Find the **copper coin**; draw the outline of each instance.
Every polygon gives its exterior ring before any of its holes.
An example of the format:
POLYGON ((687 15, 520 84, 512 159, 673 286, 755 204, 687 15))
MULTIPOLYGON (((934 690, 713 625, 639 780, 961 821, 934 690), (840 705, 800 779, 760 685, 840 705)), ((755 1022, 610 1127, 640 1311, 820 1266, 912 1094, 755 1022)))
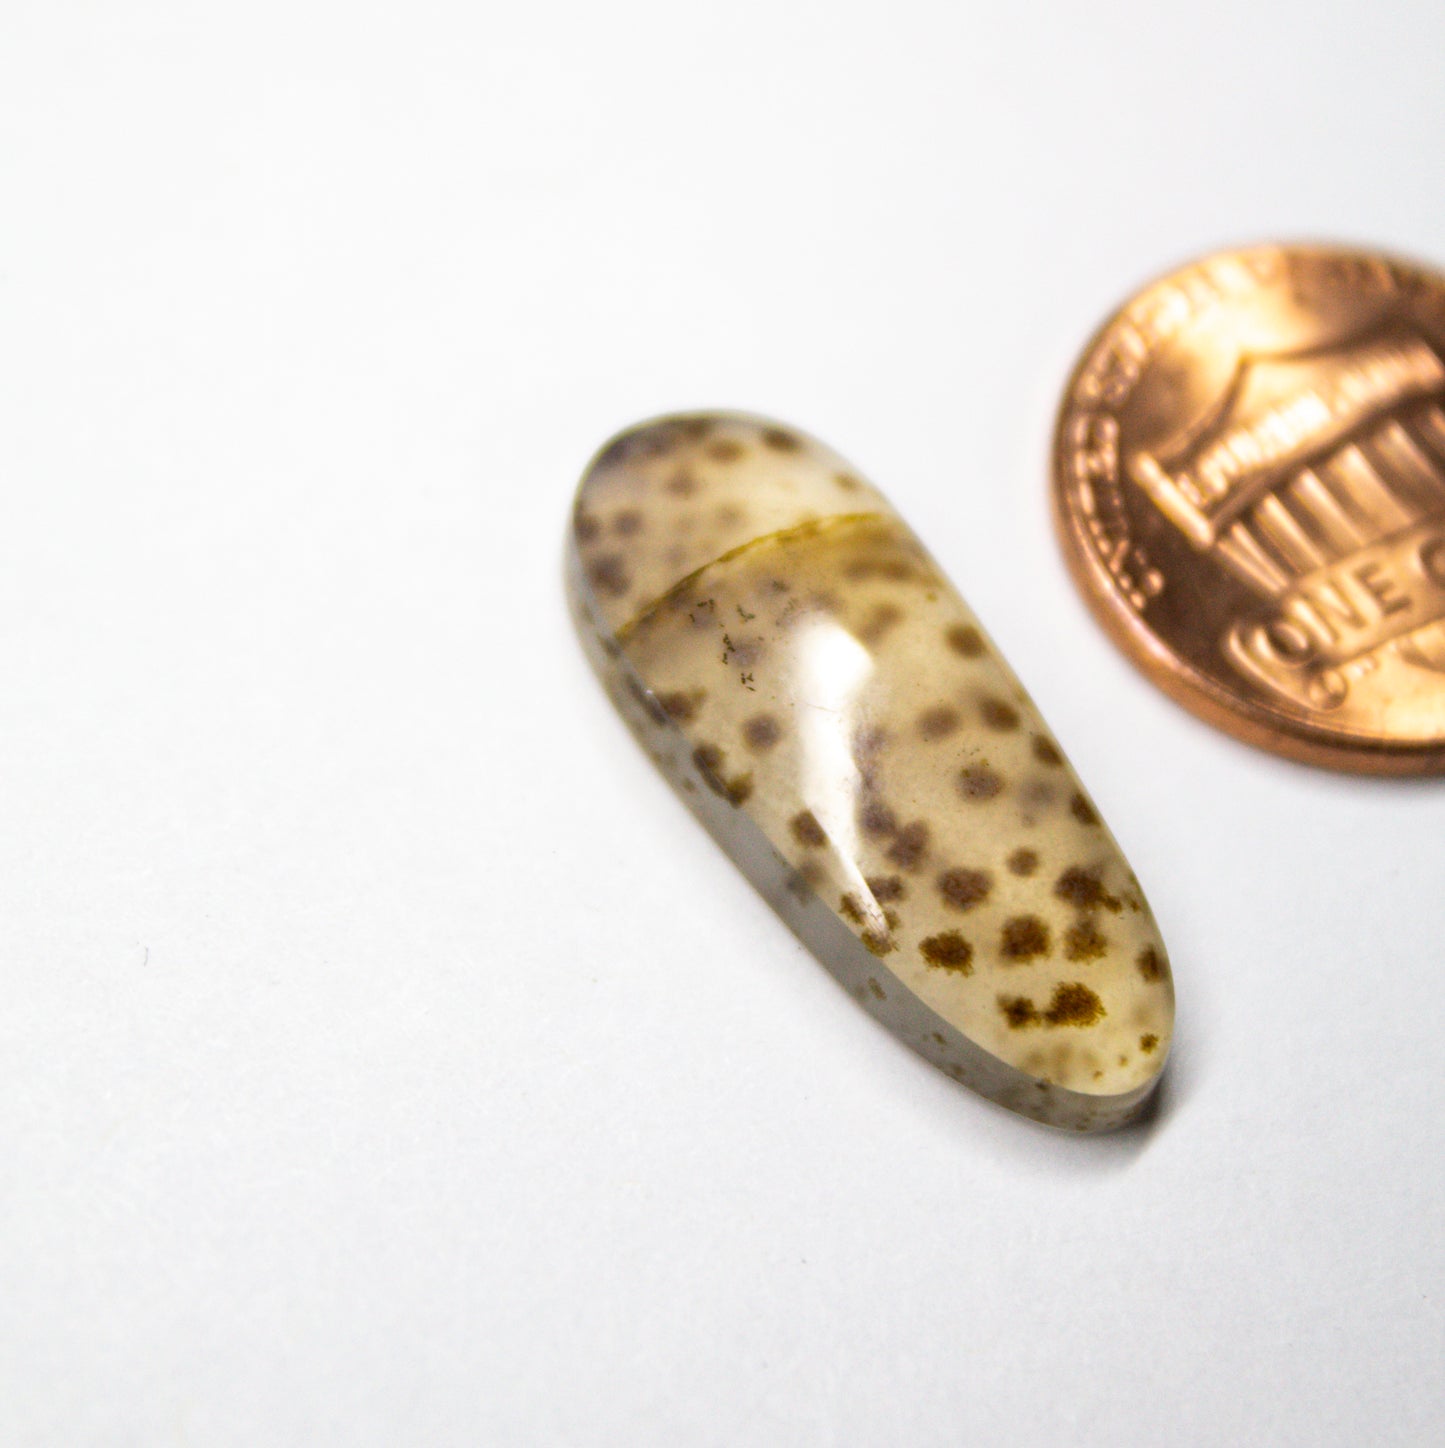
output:
POLYGON ((1376 774, 1445 772, 1445 275, 1376 253, 1313 246, 1269 246, 1214 255, 1151 284, 1117 312, 1091 341, 1068 386, 1055 438, 1053 498, 1066 558, 1092 609, 1116 641, 1169 694, 1210 722, 1260 747, 1315 764, 1376 774))

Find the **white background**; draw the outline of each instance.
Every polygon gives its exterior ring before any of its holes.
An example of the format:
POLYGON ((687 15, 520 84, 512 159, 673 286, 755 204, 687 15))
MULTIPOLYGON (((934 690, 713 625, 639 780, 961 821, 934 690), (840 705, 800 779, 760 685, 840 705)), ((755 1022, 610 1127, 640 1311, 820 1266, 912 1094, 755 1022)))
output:
POLYGON ((0 22, 0 1434, 8 1445, 529 1444, 1403 1444, 1435 1441, 1444 1421, 1445 787, 1329 776, 1242 747, 1169 704, 1104 639, 1066 579, 1046 513, 1048 432, 1067 369, 1093 326, 1144 279, 1215 246, 1280 237, 1366 241, 1445 264, 1445 9, 1435 3, 753 4, 9 4, 0 22), (637 750, 586 668, 563 611, 559 558, 570 489, 595 446, 640 416, 715 405, 763 411, 820 435, 887 489, 990 626, 1066 745, 1143 878, 1175 958, 1180 1031, 1158 1122, 1108 1139, 1075 1140, 1002 1114, 933 1072, 860 1013, 733 871, 637 750))

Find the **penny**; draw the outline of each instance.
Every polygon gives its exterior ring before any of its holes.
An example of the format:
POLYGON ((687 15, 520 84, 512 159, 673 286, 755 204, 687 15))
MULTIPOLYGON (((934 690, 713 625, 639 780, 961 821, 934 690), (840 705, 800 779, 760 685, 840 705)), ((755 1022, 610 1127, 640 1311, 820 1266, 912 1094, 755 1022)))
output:
POLYGON ((1111 317, 1090 342, 1069 383, 1055 435, 1052 501, 1068 566, 1097 617, 1130 657, 1174 699, 1241 739, 1291 758, 1338 769, 1387 774, 1445 773, 1445 275, 1383 254, 1316 246, 1266 246, 1209 256, 1148 286, 1111 317))

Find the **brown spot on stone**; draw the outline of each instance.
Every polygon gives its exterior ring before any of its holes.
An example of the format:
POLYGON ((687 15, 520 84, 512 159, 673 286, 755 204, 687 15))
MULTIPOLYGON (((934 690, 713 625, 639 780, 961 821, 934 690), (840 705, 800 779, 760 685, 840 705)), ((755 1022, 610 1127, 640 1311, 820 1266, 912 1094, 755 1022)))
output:
POLYGON ((1027 848, 1020 848, 1011 853, 1006 863, 1009 870, 1016 875, 1023 877, 1031 876, 1037 869, 1040 858, 1035 850, 1027 848))
POLYGON ((972 974, 973 947, 958 931, 948 931, 925 938, 920 945, 920 952, 929 965, 964 975, 972 974))
POLYGON ((896 947, 890 934, 874 929, 863 931, 860 938, 865 948, 876 957, 882 957, 892 952, 896 947))
POLYGON ((693 750, 692 760, 703 780, 710 790, 736 807, 740 805, 751 795, 753 787, 751 774, 736 775, 730 779, 723 774, 724 751, 715 744, 706 743, 693 750))
POLYGON ((984 640, 979 630, 972 626, 955 624, 948 629, 944 637, 949 648, 961 656, 968 658, 980 657, 985 651, 984 640))
POLYGON ((715 516, 718 524, 725 528, 731 528, 739 525, 747 518, 743 509, 731 504, 725 504, 717 509, 715 516))
POLYGON ((859 811, 859 823, 864 832, 873 838, 888 838, 898 831, 898 822, 894 811, 880 800, 869 799, 864 801, 859 811))
POLYGON ((860 481, 852 475, 844 472, 834 474, 834 483, 841 490, 847 492, 858 491, 861 487, 860 481))
POLYGON ((745 721, 742 727, 744 742, 749 749, 755 752, 765 752, 773 748, 778 742, 782 734, 781 726, 773 716, 766 714, 758 714, 745 721))
POLYGON ((1155 946, 1147 946, 1141 950, 1136 958, 1136 964, 1143 979, 1149 982, 1158 982, 1164 978, 1164 965, 1162 957, 1155 946))
POLYGON ((958 788, 965 799, 976 801, 986 801, 994 798, 1004 789, 1004 782, 1001 776, 986 764, 974 764, 966 767, 960 771, 958 778, 958 788))
POLYGON ((1087 826, 1096 826, 1100 823, 1098 815, 1090 803, 1081 792, 1076 791, 1072 796, 1070 802, 1070 811, 1076 820, 1087 826))
POLYGON ((870 992, 876 999, 881 1000, 886 999, 886 993, 880 983, 874 977, 869 977, 867 981, 867 985, 870 992))
POLYGON ((1031 998, 1019 996, 999 996, 998 1005, 1010 1028, 1017 1030, 1038 1024, 1041 1018, 1031 998))
POLYGON ((598 520, 592 515, 578 512, 574 522, 574 529, 578 541, 585 543, 591 541, 597 537, 601 530, 601 526, 598 520))
POLYGON ((801 606, 801 614, 794 614, 794 619, 819 614, 830 618, 836 616, 840 609, 840 600, 837 594, 826 590, 816 590, 808 595, 801 606))
POLYGON ((1035 736, 1032 745, 1032 751, 1035 759, 1042 764, 1049 766, 1061 766, 1064 762, 1063 756, 1054 743, 1045 736, 1035 736))
POLYGON ((682 435, 675 423, 670 422, 655 425, 632 435, 631 442, 638 454, 644 457, 661 457, 675 451, 682 439, 682 435))
POLYGON ((1018 728, 1020 721, 1019 713, 1013 706, 1004 701, 989 697, 982 700, 980 704, 981 715, 984 722, 989 728, 1000 731, 1010 731, 1018 728))
POLYGON ((593 585, 598 591, 613 597, 620 597, 626 594, 630 586, 630 580, 621 557, 617 555, 606 555, 594 561, 589 570, 589 577, 593 585))
POLYGON ((839 906, 839 913, 847 920, 856 925, 862 925, 867 919, 856 896, 850 893, 841 896, 839 906))
POLYGON ((794 816, 790 822, 790 829, 795 839, 806 848, 819 848, 826 844, 827 836, 819 822, 811 811, 805 809, 794 816))
POLYGON ((919 867, 928 848, 929 828, 923 820, 911 822, 899 829, 892 843, 885 853, 888 860, 902 868, 911 872, 919 867))
POLYGON ((714 461, 726 464, 734 462, 743 456, 745 449, 741 444, 731 439, 723 438, 711 442, 704 450, 707 456, 714 461))
POLYGON ((665 491, 676 497, 689 497, 694 495, 699 491, 700 483, 694 474, 684 468, 672 475, 664 485, 665 491))
MULTIPOLYGON (((1030 998, 999 996, 999 1008, 1013 1030, 1036 1026, 1061 1027, 1085 1027, 1093 1024, 1107 1013, 1096 993, 1081 983, 1065 983, 1056 987, 1048 1007, 1041 1013, 1030 998)), ((1103 1072, 1095 1071, 1093 1079, 1099 1079, 1103 1072)), ((1120 1064, 1126 1064, 1127 1058, 1121 1058, 1120 1064)))
POLYGON ((892 603, 881 603, 874 608, 868 618, 857 631, 859 639, 870 645, 877 645, 903 618, 903 611, 892 603))
POLYGON ((990 893, 991 879, 985 871, 967 868, 953 868, 940 873, 937 883, 939 890, 946 903, 956 910, 967 911, 982 902, 990 893))
POLYGON ((880 876, 868 877, 866 883, 875 900, 885 902, 901 900, 906 894, 906 884, 900 877, 896 876, 880 876))
POLYGON ((1108 939, 1091 919, 1084 919, 1071 926, 1065 935, 1065 953, 1071 961, 1092 961, 1102 958, 1108 951, 1108 939))
POLYGON ((1051 936, 1047 924, 1035 915, 1014 916, 1005 922, 1002 930, 1001 945, 1002 955, 1011 962, 1020 963, 1031 961, 1049 953, 1051 946, 1051 936))
POLYGON ((798 451, 801 446, 799 439, 791 433, 781 428, 772 427, 762 430, 761 439, 765 446, 776 451, 787 453, 798 451))
POLYGON ((1158 1039, 1157 1035, 1151 1033, 1140 1036, 1140 1049, 1146 1054, 1151 1054, 1157 1047, 1158 1043, 1158 1039))
POLYGON ((681 691, 674 691, 659 696, 659 703, 668 717, 680 723, 687 722, 695 717, 699 700, 697 695, 681 691))
POLYGON ((1113 913, 1118 913, 1122 907, 1121 901, 1105 890, 1096 871, 1075 866, 1067 869, 1059 876, 1054 888, 1054 895, 1081 910, 1087 911, 1102 907, 1113 913))
POLYGON ((1098 994, 1080 982, 1058 984, 1044 1016, 1045 1022, 1051 1026, 1064 1026, 1085 1027, 1093 1024, 1107 1014, 1098 994))
POLYGON ((752 795, 754 786, 751 773, 744 773, 733 777, 727 781, 725 796, 734 807, 740 806, 752 795))
POLYGON ((799 899, 806 901, 811 892, 817 891, 826 880, 826 872, 818 862, 810 859, 790 873, 787 883, 787 889, 799 899))
POLYGON ((644 514, 638 509, 626 509, 616 515, 612 525, 614 533, 621 537, 628 537, 633 536, 642 531, 644 524, 644 514))
POLYGON ((703 417, 678 420, 677 428, 682 437, 690 441, 697 442, 704 438, 712 431, 714 424, 711 419, 703 417))
POLYGON ((1052 804, 1056 796, 1054 786, 1044 779, 1034 778, 1028 780, 1020 787, 1019 794, 1028 811, 1024 823, 1033 824, 1037 821, 1036 811, 1044 810, 1052 804))
POLYGON ((959 727, 960 717, 956 710, 946 704, 928 708, 919 715, 916 728, 919 736, 925 740, 932 741, 946 737, 959 727))

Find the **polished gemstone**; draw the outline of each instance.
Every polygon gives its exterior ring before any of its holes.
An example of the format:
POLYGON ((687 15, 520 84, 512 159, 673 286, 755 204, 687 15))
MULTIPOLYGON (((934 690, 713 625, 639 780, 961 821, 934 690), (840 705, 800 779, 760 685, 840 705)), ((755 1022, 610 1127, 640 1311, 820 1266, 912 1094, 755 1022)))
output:
POLYGON ((1117 1126, 1137 1110, 1159 1077, 1172 1033, 1173 991, 1165 949, 1136 878, 1040 715, 974 616, 888 502, 837 455, 795 430, 739 414, 692 414, 644 424, 617 437, 591 463, 577 494, 568 552, 571 601, 593 664, 638 737, 722 845, 820 959, 876 1018, 950 1075, 1013 1110, 1080 1131, 1117 1126))

